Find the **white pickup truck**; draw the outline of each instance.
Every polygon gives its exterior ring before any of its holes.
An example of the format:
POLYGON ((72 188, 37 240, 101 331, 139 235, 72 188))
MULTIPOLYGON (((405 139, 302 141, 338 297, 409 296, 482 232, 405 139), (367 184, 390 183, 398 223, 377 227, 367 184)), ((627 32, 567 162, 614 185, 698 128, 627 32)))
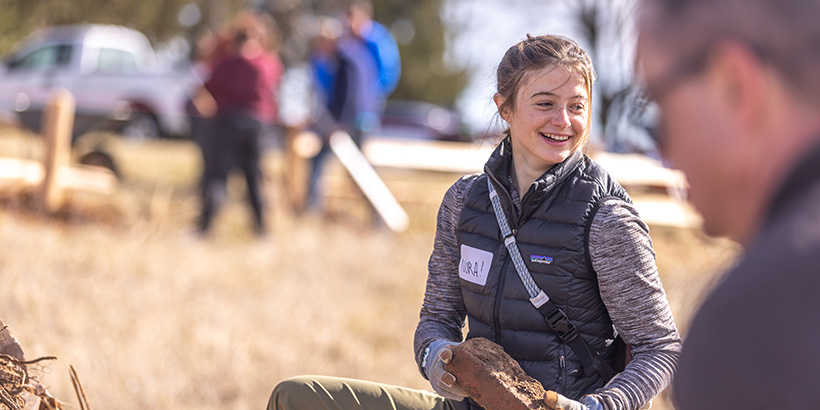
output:
POLYGON ((109 25, 79 25, 47 28, 36 32, 26 38, 0 65, 0 109, 17 113, 23 125, 36 130, 39 126, 42 109, 56 88, 68 89, 75 97, 77 107, 74 131, 75 137, 94 129, 115 129, 124 135, 134 137, 186 137, 189 133, 189 122, 184 108, 188 97, 201 83, 190 67, 160 70, 153 50, 147 38, 141 33, 125 27, 109 25))

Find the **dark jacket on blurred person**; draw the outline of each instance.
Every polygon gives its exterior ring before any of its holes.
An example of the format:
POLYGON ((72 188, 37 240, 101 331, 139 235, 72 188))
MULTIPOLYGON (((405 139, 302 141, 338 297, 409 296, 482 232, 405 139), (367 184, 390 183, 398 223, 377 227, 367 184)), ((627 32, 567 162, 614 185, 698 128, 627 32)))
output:
POLYGON ((791 172, 772 198, 764 225, 756 239, 747 246, 743 257, 702 305, 688 333, 673 388, 674 397, 680 408, 693 409, 767 408, 776 403, 775 407, 787 409, 816 409, 820 400, 820 391, 817 387, 817 370, 820 366, 820 326, 817 321, 820 316, 820 217, 820 147, 816 147, 791 172))
POLYGON ((366 134, 374 131, 380 127, 380 113, 381 96, 378 86, 378 72, 376 63, 364 42, 355 36, 345 35, 336 41, 332 61, 315 59, 314 73, 325 73, 329 67, 335 70, 329 83, 327 77, 315 77, 320 99, 314 117, 312 128, 322 137, 323 147, 313 159, 311 173, 308 185, 308 208, 319 211, 323 208, 318 191, 318 181, 322 171, 325 158, 330 152, 328 140, 333 131, 342 130, 348 132, 356 144, 361 144, 362 137, 366 134))
POLYGON ((362 134, 371 131, 378 126, 378 115, 380 107, 380 95, 374 80, 378 78, 378 72, 375 61, 362 40, 351 36, 344 36, 336 43, 335 63, 334 67, 336 71, 333 75, 325 96, 324 109, 319 112, 314 125, 319 133, 328 136, 334 129, 343 129, 351 134, 354 140, 358 143, 362 134))

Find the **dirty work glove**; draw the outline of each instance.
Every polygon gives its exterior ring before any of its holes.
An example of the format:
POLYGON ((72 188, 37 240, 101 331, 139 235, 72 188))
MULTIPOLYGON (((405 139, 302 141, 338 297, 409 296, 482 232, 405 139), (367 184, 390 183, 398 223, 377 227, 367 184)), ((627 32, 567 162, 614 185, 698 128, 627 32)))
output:
POLYGON ((430 344, 425 351, 424 358, 422 364, 426 376, 430 382, 434 391, 443 397, 457 401, 462 401, 468 395, 456 382, 455 376, 445 370, 444 365, 452 359, 452 354, 451 347, 461 343, 456 342, 452 342, 442 339, 437 339, 430 344))
POLYGON ((572 400, 551 390, 546 392, 543 400, 547 407, 554 410, 602 410, 602 406, 594 396, 590 395, 585 396, 579 401, 572 400))

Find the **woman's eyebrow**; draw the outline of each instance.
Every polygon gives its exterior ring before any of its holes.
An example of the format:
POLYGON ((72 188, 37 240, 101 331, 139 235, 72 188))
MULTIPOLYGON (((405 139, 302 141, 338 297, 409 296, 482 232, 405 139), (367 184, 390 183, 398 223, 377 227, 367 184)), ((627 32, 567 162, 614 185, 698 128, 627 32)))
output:
MULTIPOLYGON (((529 98, 533 98, 539 96, 545 96, 558 97, 558 95, 552 92, 548 91, 540 91, 535 93, 529 98)), ((582 99, 587 100, 587 97, 583 95, 576 95, 569 98, 570 99, 582 99)))
POLYGON ((554 93, 547 91, 540 91, 535 93, 529 98, 533 98, 539 96, 551 96, 556 97, 558 96, 554 93))

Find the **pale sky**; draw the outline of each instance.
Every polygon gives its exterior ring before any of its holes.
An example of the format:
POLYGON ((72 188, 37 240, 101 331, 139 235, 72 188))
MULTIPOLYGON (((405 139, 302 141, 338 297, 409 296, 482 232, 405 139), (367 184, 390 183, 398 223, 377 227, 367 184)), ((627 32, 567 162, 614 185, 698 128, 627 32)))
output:
POLYGON ((559 34, 575 37, 568 19, 560 17, 566 13, 566 8, 556 1, 552 7, 547 1, 499 0, 448 0, 443 14, 447 22, 460 29, 455 41, 447 46, 453 60, 475 68, 470 84, 457 102, 465 121, 474 132, 483 132, 490 125, 496 112, 492 99, 495 89, 495 69, 507 48, 525 38, 527 34, 559 34), (554 14, 547 16, 546 11, 554 8, 554 14))

